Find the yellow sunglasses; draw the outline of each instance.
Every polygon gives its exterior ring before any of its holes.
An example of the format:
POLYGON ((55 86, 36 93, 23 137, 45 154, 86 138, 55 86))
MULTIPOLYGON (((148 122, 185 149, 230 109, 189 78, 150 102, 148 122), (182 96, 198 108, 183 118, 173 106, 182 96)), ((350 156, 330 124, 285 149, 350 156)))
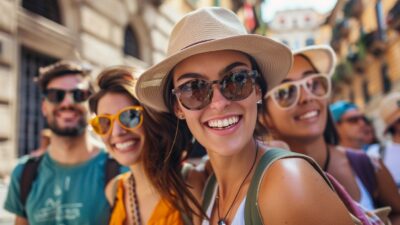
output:
POLYGON ((134 130, 138 128, 142 125, 143 119, 142 110, 143 112, 143 106, 130 106, 120 110, 119 112, 113 115, 109 115, 105 114, 101 115, 98 115, 93 118, 89 122, 93 129, 95 133, 101 136, 106 136, 111 132, 115 119, 123 129, 130 131, 134 130))

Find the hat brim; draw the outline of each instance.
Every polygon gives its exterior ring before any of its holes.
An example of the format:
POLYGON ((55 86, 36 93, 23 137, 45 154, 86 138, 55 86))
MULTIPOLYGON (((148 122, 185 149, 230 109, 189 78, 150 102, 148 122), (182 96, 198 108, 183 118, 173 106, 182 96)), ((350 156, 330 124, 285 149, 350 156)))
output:
POLYGON ((203 42, 186 48, 177 53, 167 57, 159 63, 151 67, 143 73, 141 75, 138 80, 136 91, 138 98, 142 103, 158 111, 164 112, 168 111, 163 99, 165 81, 168 74, 179 62, 191 56, 203 53, 224 50, 233 50, 243 52, 250 55, 255 59, 266 82, 269 90, 279 84, 285 78, 291 67, 293 59, 291 51, 286 46, 266 37, 252 34, 247 34, 203 42))
POLYGON ((331 77, 335 69, 336 63, 336 56, 332 49, 330 47, 321 45, 317 46, 313 46, 307 47, 294 51, 293 50, 293 55, 302 54, 309 58, 310 60, 319 72, 325 74, 331 77))
POLYGON ((385 122, 384 134, 387 134, 390 128, 395 124, 398 119, 400 119, 400 110, 397 111, 388 118, 385 122))

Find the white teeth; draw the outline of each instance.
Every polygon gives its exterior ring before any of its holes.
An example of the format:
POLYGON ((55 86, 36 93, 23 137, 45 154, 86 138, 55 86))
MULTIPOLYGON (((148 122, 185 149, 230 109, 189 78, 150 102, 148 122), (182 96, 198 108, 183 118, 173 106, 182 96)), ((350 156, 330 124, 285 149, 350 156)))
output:
POLYGON ((300 116, 299 119, 308 119, 310 118, 315 117, 319 114, 318 113, 315 109, 314 111, 311 111, 307 113, 300 116))
POLYGON ((124 150, 133 145, 137 142, 135 141, 131 140, 126 142, 121 143, 117 143, 116 142, 115 147, 120 150, 124 150))
POLYGON ((229 127, 227 126, 231 126, 235 124, 239 121, 239 117, 237 116, 232 116, 234 117, 227 118, 220 120, 212 120, 208 121, 208 126, 212 128, 220 128, 218 129, 229 127))

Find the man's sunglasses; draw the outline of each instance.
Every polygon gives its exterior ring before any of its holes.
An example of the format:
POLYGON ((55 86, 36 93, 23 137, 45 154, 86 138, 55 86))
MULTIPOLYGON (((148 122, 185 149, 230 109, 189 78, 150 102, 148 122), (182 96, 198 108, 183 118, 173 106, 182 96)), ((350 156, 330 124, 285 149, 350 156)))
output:
POLYGON ((89 122, 93 129, 95 133, 101 136, 106 136, 111 132, 115 119, 122 128, 128 131, 132 131, 140 127, 143 121, 142 110, 143 112, 143 106, 130 106, 120 110, 119 112, 113 115, 106 115, 108 114, 99 115, 93 118, 89 122))
POLYGON ((366 123, 368 123, 368 120, 365 116, 361 115, 356 115, 358 116, 353 116, 345 118, 341 118, 340 121, 341 122, 346 122, 352 124, 356 124, 360 122, 361 121, 362 121, 366 123))
POLYGON ((52 103, 57 104, 61 103, 64 99, 67 94, 68 93, 72 94, 73 99, 74 103, 80 103, 85 101, 90 97, 91 93, 89 90, 83 89, 77 89, 67 90, 61 89, 49 88, 44 91, 44 95, 47 100, 52 103))
POLYGON ((312 74, 302 79, 297 81, 285 82, 274 88, 267 94, 266 98, 271 97, 273 101, 276 105, 282 109, 288 109, 296 105, 299 100, 302 86, 306 92, 315 98, 320 99, 326 98, 330 95, 331 87, 331 82, 329 76, 322 74, 312 74))
POLYGON ((241 71, 231 72, 225 76, 220 80, 209 81, 201 79, 194 79, 184 83, 171 91, 176 95, 180 102, 186 109, 191 110, 200 110, 209 105, 212 99, 213 91, 212 84, 219 84, 219 89, 221 93, 227 100, 234 101, 239 101, 244 99, 248 97, 253 91, 256 79, 259 75, 257 71, 253 70, 243 70, 241 71))

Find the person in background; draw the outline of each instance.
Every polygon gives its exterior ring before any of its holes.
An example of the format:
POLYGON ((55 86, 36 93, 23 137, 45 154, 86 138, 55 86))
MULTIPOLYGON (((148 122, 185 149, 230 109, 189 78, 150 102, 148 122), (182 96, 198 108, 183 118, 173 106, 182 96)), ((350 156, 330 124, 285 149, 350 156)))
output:
POLYGON ((339 145, 349 149, 358 150, 362 150, 365 143, 365 137, 368 133, 367 120, 363 112, 361 112, 357 106, 353 103, 346 101, 338 101, 333 103, 329 106, 332 114, 339 137, 339 145))
MULTIPOLYGON (((101 137, 109 153, 121 164, 130 168, 130 171, 118 176, 107 186, 106 193, 108 200, 113 208, 109 225, 134 224, 163 225, 183 225, 185 221, 189 224, 192 212, 191 207, 197 205, 200 211, 201 207, 195 198, 188 189, 182 176, 183 164, 190 142, 182 142, 176 141, 172 147, 175 132, 173 120, 143 107, 138 101, 134 94, 134 90, 136 81, 134 68, 123 66, 115 66, 103 70, 98 77, 97 83, 100 90, 89 99, 90 111, 96 115, 89 121, 94 132, 101 137)), ((186 175, 196 182, 201 182, 201 177, 194 178, 194 173, 192 172, 186 175)), ((189 180, 189 186, 200 186, 191 184, 189 180)))
POLYGON ((380 110, 379 114, 384 123, 384 135, 388 135, 391 139, 382 144, 378 146, 374 146, 368 149, 368 153, 369 155, 381 158, 393 177, 396 183, 399 190, 400 190, 400 93, 396 92, 385 96, 380 105, 380 110))
POLYGON ((104 192, 106 182, 105 175, 105 168, 108 154, 90 143, 87 129, 88 111, 87 101, 93 90, 90 80, 90 70, 84 63, 64 60, 41 68, 37 83, 44 96, 41 107, 43 115, 46 119, 48 126, 51 131, 50 143, 45 153, 40 158, 33 181, 26 199, 21 201, 22 191, 21 178, 29 162, 33 162, 31 156, 22 158, 12 172, 10 185, 4 206, 6 210, 16 215, 15 225, 46 225, 63 224, 67 225, 86 224, 106 225, 108 220, 110 208, 104 192))
POLYGON ((377 203, 392 206, 391 216, 393 224, 400 224, 400 197, 395 188, 394 183, 384 166, 377 168, 376 172, 365 153, 361 152, 350 152, 338 146, 338 139, 334 124, 331 118, 328 106, 328 101, 331 94, 331 76, 334 70, 336 56, 332 49, 326 46, 312 46, 295 51, 293 66, 287 76, 280 85, 271 90, 267 95, 267 105, 265 109, 264 120, 269 129, 272 136, 276 139, 285 141, 289 145, 291 150, 311 157, 327 172, 339 181, 354 200, 358 202, 365 208, 371 210, 378 207, 377 203), (358 175, 358 170, 354 170, 352 163, 353 158, 360 159, 368 162, 367 166, 357 163, 363 170, 370 168, 371 170, 362 171, 370 178, 372 177, 377 184, 370 194, 358 175))
POLYGON ((256 224, 325 224, 353 224, 345 207, 313 166, 314 162, 300 156, 278 159, 269 167, 257 170, 260 161, 276 152, 288 152, 283 150, 270 151, 258 140, 266 133, 258 118, 259 108, 265 107, 263 97, 267 90, 279 84, 291 67, 292 53, 287 47, 264 36, 247 34, 246 29, 234 13, 226 9, 218 7, 206 7, 194 11, 186 15, 174 26, 169 41, 167 58, 145 71, 138 80, 136 91, 139 100, 142 104, 176 118, 189 128, 195 139, 206 149, 214 174, 211 179, 215 181, 211 187, 210 201, 203 200, 208 218, 203 218, 199 223, 204 224, 245 224, 247 196, 251 182, 259 182, 257 201, 247 209, 256 208, 261 222, 256 224), (259 178, 253 178, 256 170, 263 175, 259 178))

